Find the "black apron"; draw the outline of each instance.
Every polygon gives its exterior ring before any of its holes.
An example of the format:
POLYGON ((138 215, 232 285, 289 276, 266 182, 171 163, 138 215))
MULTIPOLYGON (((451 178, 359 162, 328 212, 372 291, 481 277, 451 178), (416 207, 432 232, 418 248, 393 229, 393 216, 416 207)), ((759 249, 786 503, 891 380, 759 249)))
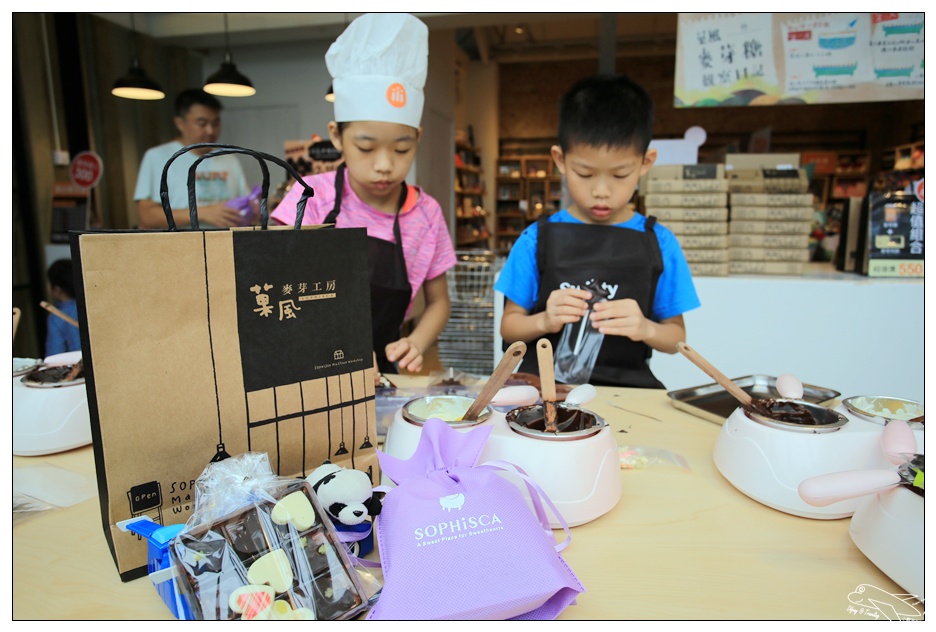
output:
MULTIPOLYGON (((646 317, 652 314, 657 282, 663 270, 662 254, 654 228, 656 217, 647 217, 644 232, 598 225, 548 221, 545 215, 538 220, 537 258, 540 274, 540 285, 538 297, 532 313, 544 311, 549 294, 563 283, 581 287, 590 279, 619 285, 612 301, 630 297, 635 300, 646 317)), ((605 336, 590 379, 589 384, 649 388, 666 388, 650 371, 648 361, 652 352, 649 345, 621 336, 605 336)), ((539 374, 535 354, 527 354, 517 371, 539 374)), ((556 350, 561 336, 561 331, 547 336, 556 350)))
MULTIPOLYGON (((411 299, 411 285, 408 279, 399 223, 399 215, 407 197, 407 184, 403 182, 393 229, 396 243, 368 236, 368 256, 370 281, 372 329, 373 343, 380 373, 398 373, 397 367, 386 358, 385 346, 400 339, 401 327, 411 299)), ((336 194, 334 207, 322 223, 334 224, 341 210, 344 183, 345 165, 341 164, 336 172, 335 185, 336 194)))

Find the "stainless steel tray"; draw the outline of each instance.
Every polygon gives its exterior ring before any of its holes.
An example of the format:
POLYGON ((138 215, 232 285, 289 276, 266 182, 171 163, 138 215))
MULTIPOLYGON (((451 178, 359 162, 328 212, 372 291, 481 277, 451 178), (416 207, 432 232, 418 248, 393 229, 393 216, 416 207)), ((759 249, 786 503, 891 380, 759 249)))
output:
MULTIPOLYGON (((722 425, 730 414, 741 404, 721 386, 716 383, 711 383, 700 386, 667 392, 667 394, 675 407, 717 424, 722 425)), ((754 397, 765 398, 781 397, 776 389, 776 377, 764 375, 751 375, 732 379, 735 384, 754 397)), ((842 394, 837 391, 804 383, 804 401, 821 405, 831 402, 842 394)))

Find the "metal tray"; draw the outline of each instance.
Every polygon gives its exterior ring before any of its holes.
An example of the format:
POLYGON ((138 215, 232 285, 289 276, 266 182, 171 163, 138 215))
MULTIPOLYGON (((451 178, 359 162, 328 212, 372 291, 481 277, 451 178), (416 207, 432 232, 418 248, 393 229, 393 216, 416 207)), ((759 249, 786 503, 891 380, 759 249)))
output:
MULTIPOLYGON (((739 406, 739 402, 721 386, 716 383, 711 383, 700 386, 667 392, 675 407, 717 424, 722 425, 730 414, 739 406)), ((735 384, 754 397, 765 398, 776 398, 780 397, 776 387, 776 377, 764 375, 751 375, 732 379, 735 384)), ((822 405, 835 399, 841 395, 838 391, 803 383, 804 394, 803 400, 807 402, 822 405)))

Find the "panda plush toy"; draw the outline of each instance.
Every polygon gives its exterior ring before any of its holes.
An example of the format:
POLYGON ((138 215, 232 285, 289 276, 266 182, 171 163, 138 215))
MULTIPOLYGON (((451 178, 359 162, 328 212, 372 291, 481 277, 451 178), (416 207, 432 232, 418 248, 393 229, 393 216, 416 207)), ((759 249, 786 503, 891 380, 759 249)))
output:
POLYGON ((332 463, 327 463, 318 467, 306 477, 322 506, 339 532, 350 532, 363 535, 359 540, 347 542, 348 550, 352 555, 359 556, 365 555, 373 549, 373 537, 370 518, 379 514, 381 509, 381 500, 373 493, 370 478, 362 471, 338 466, 332 463))

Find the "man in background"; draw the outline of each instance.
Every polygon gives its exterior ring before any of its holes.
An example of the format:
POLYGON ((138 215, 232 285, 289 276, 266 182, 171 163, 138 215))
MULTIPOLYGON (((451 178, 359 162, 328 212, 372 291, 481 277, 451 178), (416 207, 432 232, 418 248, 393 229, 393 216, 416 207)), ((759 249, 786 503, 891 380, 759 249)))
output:
MULTIPOLYGON (((221 129, 220 113, 222 106, 218 99, 200 89, 187 89, 176 97, 174 123, 180 135, 174 140, 147 150, 141 163, 134 195, 141 229, 168 228, 166 216, 161 204, 159 192, 161 178, 166 162, 179 150, 186 146, 199 143, 217 143, 221 129)), ((233 199, 248 195, 249 189, 240 163, 235 155, 229 154, 206 159, 197 166, 195 186, 198 215, 200 227, 229 227, 246 223, 237 209, 227 204, 233 199)), ((175 159, 169 169, 167 181, 171 209, 177 226, 188 226, 190 222, 187 182, 189 167, 201 156, 209 152, 211 148, 202 148, 187 152, 175 159)))

